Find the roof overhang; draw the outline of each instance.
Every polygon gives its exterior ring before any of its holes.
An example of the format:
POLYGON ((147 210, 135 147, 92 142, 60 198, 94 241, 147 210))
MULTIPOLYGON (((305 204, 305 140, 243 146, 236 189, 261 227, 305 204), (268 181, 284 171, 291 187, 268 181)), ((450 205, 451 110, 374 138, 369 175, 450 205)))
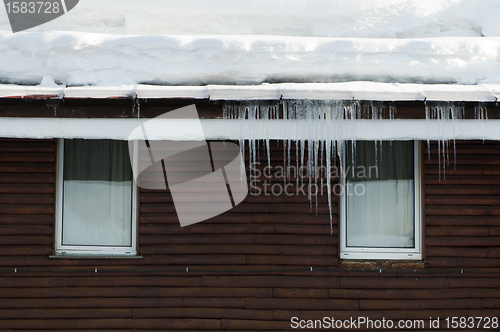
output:
POLYGON ((402 83, 352 82, 342 83, 287 83, 252 85, 217 85, 195 86, 169 86, 135 85, 116 87, 87 86, 77 87, 48 87, 40 86, 0 85, 0 98, 47 99, 102 99, 125 98, 154 99, 183 99, 234 100, 276 100, 283 99, 336 100, 408 101, 437 101, 460 102, 496 102, 500 96, 500 84, 460 85, 456 84, 424 84, 402 83))

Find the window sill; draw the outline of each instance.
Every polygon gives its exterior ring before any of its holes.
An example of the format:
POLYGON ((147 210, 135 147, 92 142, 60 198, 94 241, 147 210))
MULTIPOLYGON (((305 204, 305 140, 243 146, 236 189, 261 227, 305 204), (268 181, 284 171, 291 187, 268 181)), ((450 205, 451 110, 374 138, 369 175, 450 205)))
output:
POLYGON ((371 259, 363 260, 356 260, 340 259, 340 265, 344 267, 354 267, 377 268, 424 268, 424 260, 369 260, 371 259))
POLYGON ((142 259, 143 257, 144 256, 130 255, 98 255, 78 254, 62 254, 58 255, 52 255, 48 257, 51 259, 142 259))

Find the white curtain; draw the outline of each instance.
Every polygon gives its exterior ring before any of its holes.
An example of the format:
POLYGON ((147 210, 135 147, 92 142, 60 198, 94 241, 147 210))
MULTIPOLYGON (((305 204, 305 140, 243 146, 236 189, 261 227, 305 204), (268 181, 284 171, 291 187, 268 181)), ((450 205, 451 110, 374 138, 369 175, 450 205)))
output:
POLYGON ((347 237, 346 246, 351 247, 398 248, 413 248, 415 244, 414 223, 414 171, 413 142, 387 142, 377 143, 377 149, 374 142, 358 141, 353 148, 351 143, 347 148, 346 163, 349 168, 346 167, 346 218, 347 237))
POLYGON ((62 240, 62 245, 97 246, 131 246, 132 237, 132 177, 127 142, 104 140, 64 140, 64 149, 63 219, 62 240))

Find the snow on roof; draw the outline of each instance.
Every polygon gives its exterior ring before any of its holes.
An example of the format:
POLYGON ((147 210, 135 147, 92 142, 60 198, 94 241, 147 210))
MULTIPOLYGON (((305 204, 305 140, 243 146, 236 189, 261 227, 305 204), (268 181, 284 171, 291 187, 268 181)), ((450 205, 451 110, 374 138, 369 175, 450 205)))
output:
POLYGON ((500 37, 399 39, 257 36, 119 36, 88 33, 65 32, 25 33, 0 33, 0 79, 3 83, 24 84, 38 84, 44 75, 50 75, 59 84, 114 86, 151 83, 165 85, 246 84, 259 84, 263 82, 336 82, 359 81, 411 83, 456 83, 463 84, 500 83, 500 37))
MULTIPOLYGON (((497 20, 500 15, 500 2, 496 0, 351 0, 216 0, 212 1, 190 0, 153 0, 140 2, 133 0, 85 0, 62 17, 24 32, 11 34, 5 10, 0 12, 0 83, 37 86, 45 75, 51 76, 59 85, 82 86, 89 85, 106 87, 104 95, 127 94, 120 86, 143 84, 178 86, 229 85, 258 85, 264 82, 320 83, 366 81, 385 83, 462 84, 500 84, 500 25, 497 20)), ((183 86, 177 90, 190 94, 194 92, 183 86)), ((101 90, 93 88, 94 95, 101 90)))
POLYGON ((500 96, 500 85, 489 84, 475 85, 418 84, 381 83, 367 82, 347 82, 345 83, 293 83, 246 85, 168 86, 139 85, 102 87, 88 86, 80 87, 48 86, 25 86, 0 84, 0 98, 20 98, 29 99, 64 98, 84 99, 123 98, 159 99, 179 98, 221 100, 266 100, 289 99, 317 99, 352 100, 407 101, 459 101, 482 102, 496 102, 500 96))
MULTIPOLYGON (((67 14, 57 19, 29 30, 33 32, 51 31, 94 32, 98 33, 128 35, 262 35, 373 38, 469 37, 491 36, 500 36, 500 26, 497 21, 500 16, 500 2, 496 0, 288 0, 150 0, 145 1, 129 0, 87 0, 79 2, 77 6, 67 14)), ((6 11, 0 10, 0 30, 10 31, 6 11)))

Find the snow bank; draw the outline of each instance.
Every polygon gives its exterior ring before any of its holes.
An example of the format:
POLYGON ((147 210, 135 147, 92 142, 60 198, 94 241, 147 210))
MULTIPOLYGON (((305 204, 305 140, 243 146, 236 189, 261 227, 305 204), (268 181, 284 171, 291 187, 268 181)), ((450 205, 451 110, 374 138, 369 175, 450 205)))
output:
MULTIPOLYGON (((496 0, 302 0, 182 0, 150 0, 146 1, 128 0, 80 0, 79 4, 69 13, 58 19, 31 30, 32 31, 64 31, 95 32, 111 34, 148 35, 170 35, 174 34, 201 35, 211 34, 313 36, 332 37, 407 38, 465 36, 500 36, 500 26, 497 21, 500 16, 500 2, 496 0)), ((10 31, 5 11, 0 10, 0 29, 10 31)))
POLYGON ((489 83, 500 83, 500 64, 499 60, 500 38, 465 38, 385 39, 257 36, 119 36, 89 33, 48 32, 44 33, 0 33, 0 80, 4 83, 27 84, 39 84, 45 75, 49 75, 59 84, 80 85, 91 84, 111 86, 144 83, 173 85, 226 84, 259 84, 263 82, 319 82, 360 81, 412 83, 459 83, 466 84, 489 83))

